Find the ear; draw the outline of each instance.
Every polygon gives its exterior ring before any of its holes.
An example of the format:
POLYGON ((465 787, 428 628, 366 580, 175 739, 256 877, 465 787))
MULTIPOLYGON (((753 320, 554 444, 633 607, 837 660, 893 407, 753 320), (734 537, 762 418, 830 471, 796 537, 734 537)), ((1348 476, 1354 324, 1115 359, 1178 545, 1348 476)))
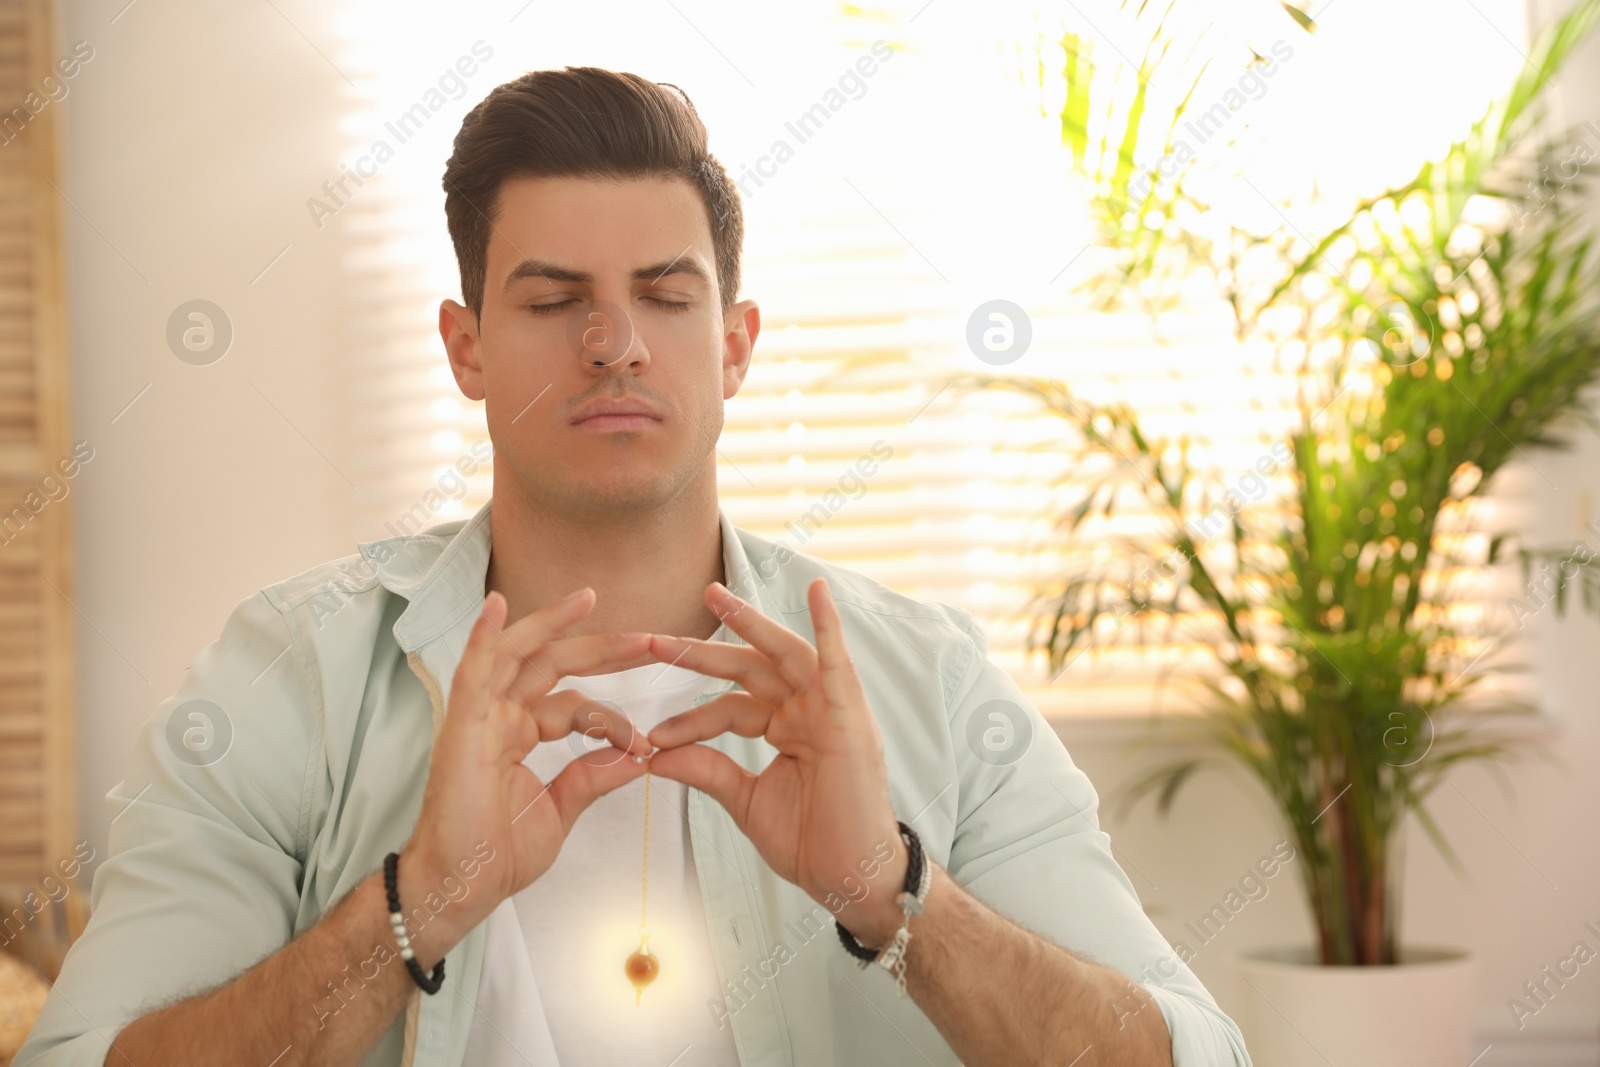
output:
POLYGON ((732 305, 724 315, 725 334, 724 338, 723 371, 724 399, 732 399, 741 387, 749 368, 753 353, 753 347, 760 330, 760 314, 758 304, 753 300, 743 300, 732 305))
POLYGON ((486 394, 483 371, 478 352, 478 317, 468 308, 453 300, 447 299, 441 302, 439 313, 439 329, 454 376, 462 393, 472 400, 483 400, 486 394))

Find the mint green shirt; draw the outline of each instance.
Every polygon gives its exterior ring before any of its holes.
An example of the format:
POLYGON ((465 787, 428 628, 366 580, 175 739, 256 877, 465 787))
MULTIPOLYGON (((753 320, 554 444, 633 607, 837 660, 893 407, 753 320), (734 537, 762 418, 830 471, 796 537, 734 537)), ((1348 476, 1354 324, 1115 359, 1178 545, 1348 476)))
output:
MULTIPOLYGON (((15 1067, 99 1067, 120 1028, 156 1008, 229 981, 309 927, 410 836, 459 654, 482 606, 490 545, 489 503, 470 518, 359 546, 359 551, 263 589, 241 602, 183 680, 139 731, 124 779, 106 795, 112 815, 108 854, 93 878, 90 922, 70 953, 15 1067)), ((805 589, 818 575, 827 578, 882 738, 894 813, 916 828, 929 854, 974 896, 1034 933, 1131 976, 1153 996, 1171 1032, 1175 1067, 1249 1067, 1240 1031, 1152 924, 1097 822, 1098 792, 1012 678, 986 658, 986 638, 967 612, 947 604, 917 602, 858 574, 738 529, 719 511, 726 584, 774 620, 813 640, 805 589)), ((718 803, 691 788, 687 813, 712 951, 725 993, 720 1009, 746 1067, 907 1064, 956 1065, 960 1062, 933 1024, 880 966, 861 970, 836 940, 830 911, 772 872, 718 803)), ((484 923, 448 952, 445 989, 431 997, 417 990, 362 1063, 369 1066, 454 1067, 462 1062, 484 955, 484 923)), ((306 986, 305 1009, 327 1025, 363 982, 358 960, 335 988, 306 986)), ((766 740, 726 734, 707 742, 756 773, 776 754, 766 740)), ((696 705, 735 687, 717 678, 696 705)), ((1063 1047, 1058 1062, 1068 1063, 1082 1050, 1063 1047)), ((263 1048, 261 1065, 283 1051, 263 1048)))

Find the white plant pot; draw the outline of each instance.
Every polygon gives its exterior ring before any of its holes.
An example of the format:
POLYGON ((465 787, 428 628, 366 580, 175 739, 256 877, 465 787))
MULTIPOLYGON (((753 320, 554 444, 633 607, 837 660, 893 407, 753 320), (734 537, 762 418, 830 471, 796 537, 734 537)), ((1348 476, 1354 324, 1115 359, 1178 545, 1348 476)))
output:
POLYGON ((1320 966, 1310 948, 1274 948, 1234 955, 1230 961, 1237 979, 1238 1009, 1230 1014, 1243 1033, 1254 1067, 1441 1067, 1464 1067, 1471 1059, 1476 961, 1464 950, 1416 947, 1400 950, 1400 963, 1390 966, 1320 966))

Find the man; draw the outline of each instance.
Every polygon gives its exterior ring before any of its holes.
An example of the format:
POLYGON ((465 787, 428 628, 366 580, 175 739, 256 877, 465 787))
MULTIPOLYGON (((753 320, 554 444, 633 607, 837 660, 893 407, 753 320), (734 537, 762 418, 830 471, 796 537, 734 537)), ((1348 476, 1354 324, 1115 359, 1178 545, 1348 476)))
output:
POLYGON ((1147 919, 1096 822, 1096 791, 1013 681, 985 658, 985 639, 964 610, 918 601, 734 528, 717 505, 715 441, 752 360, 760 311, 738 295, 742 219, 737 196, 686 96, 633 75, 573 67, 533 73, 497 88, 465 118, 443 180, 465 303, 443 302, 439 328, 460 390, 485 404, 494 457, 494 500, 469 519, 382 541, 248 597, 140 737, 128 778, 113 791, 110 854, 93 882, 92 913, 17 1064, 694 1064, 1249 1065, 1238 1030, 1147 919), (197 754, 189 730, 228 733, 225 751, 197 754), (634 990, 623 971, 630 955, 658 980, 634 990))

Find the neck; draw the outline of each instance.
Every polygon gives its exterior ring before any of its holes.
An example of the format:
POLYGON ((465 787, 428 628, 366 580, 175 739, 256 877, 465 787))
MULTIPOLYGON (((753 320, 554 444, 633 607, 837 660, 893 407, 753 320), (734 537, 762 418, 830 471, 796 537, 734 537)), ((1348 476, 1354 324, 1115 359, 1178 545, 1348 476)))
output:
POLYGON ((586 585, 595 591, 595 604, 589 615, 561 632, 562 637, 614 632, 647 632, 708 639, 721 623, 704 601, 704 590, 712 581, 726 582, 715 482, 687 491, 663 506, 650 511, 598 509, 575 513, 570 509, 543 508, 523 495, 496 493, 490 510, 491 550, 484 591, 499 590, 508 600, 508 624, 586 585))

